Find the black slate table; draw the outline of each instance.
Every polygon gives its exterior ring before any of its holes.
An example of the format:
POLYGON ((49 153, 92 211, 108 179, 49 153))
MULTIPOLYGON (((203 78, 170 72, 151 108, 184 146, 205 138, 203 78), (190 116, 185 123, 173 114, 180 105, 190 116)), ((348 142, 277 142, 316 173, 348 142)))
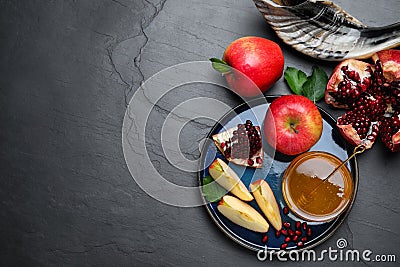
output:
MULTIPOLYGON (((0 118, 1 124, 0 185, 0 266, 61 266, 122 266, 221 266, 280 265, 280 261, 258 262, 255 253, 244 249, 227 238, 213 223, 203 207, 184 208, 164 204, 147 195, 132 178, 125 162, 121 142, 122 124, 127 104, 141 83, 161 70, 179 63, 206 60, 211 57, 220 57, 228 44, 238 37, 254 35, 272 39, 282 46, 285 57, 285 66, 292 66, 310 71, 312 65, 317 64, 330 73, 336 63, 318 61, 300 54, 281 42, 263 19, 250 0, 233 1, 223 0, 101 0, 95 1, 53 0, 1 0, 0 5, 0 118)), ((356 201, 349 216, 333 237, 316 249, 320 250, 335 246, 337 238, 346 238, 351 248, 362 250, 368 249, 377 254, 392 254, 400 257, 399 224, 400 154, 390 154, 379 141, 371 151, 358 157, 360 169, 360 183, 356 201)), ((176 172, 160 151, 160 127, 171 109, 186 99, 203 94, 223 101, 233 108, 241 101, 226 90, 217 90, 208 84, 183 87, 160 103, 151 113, 151 132, 148 137, 148 152, 154 166, 173 182, 196 186, 196 174, 176 172)), ((399 0, 372 0, 367 2, 357 1, 335 1, 367 25, 380 26, 398 21, 399 0)), ((213 123, 209 121, 193 121, 184 128, 181 135, 182 150, 189 157, 198 158, 198 142, 208 133, 213 123)), ((282 77, 267 94, 277 95, 290 93, 282 77)), ((342 110, 334 110, 321 102, 321 106, 325 108, 334 116, 342 115, 342 110)), ((327 260, 313 265, 344 265, 327 260)), ((376 265, 372 262, 350 262, 351 265, 376 265)), ((290 265, 301 266, 306 264, 298 262, 290 265)), ((394 262, 381 265, 391 266, 394 262)))

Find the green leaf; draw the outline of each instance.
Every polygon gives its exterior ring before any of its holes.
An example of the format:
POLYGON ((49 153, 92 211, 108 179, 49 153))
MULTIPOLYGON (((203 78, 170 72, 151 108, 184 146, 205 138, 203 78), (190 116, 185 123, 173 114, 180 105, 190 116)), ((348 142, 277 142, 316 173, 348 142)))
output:
POLYGON ((284 77, 290 88, 294 93, 298 95, 302 95, 303 93, 303 85, 307 80, 307 76, 304 72, 293 67, 287 67, 284 73, 284 77))
POLYGON ((203 194, 206 199, 210 202, 216 202, 220 200, 227 192, 228 191, 215 182, 213 178, 209 176, 205 176, 203 179, 203 194))
POLYGON ((313 66, 313 69, 312 74, 303 85, 303 95, 305 96, 314 102, 314 103, 318 101, 324 97, 325 89, 328 81, 328 77, 325 71, 319 67, 317 66, 313 66))
POLYGON ((229 73, 232 69, 226 62, 220 59, 216 58, 210 58, 210 60, 212 63, 212 67, 219 72, 223 74, 229 73))

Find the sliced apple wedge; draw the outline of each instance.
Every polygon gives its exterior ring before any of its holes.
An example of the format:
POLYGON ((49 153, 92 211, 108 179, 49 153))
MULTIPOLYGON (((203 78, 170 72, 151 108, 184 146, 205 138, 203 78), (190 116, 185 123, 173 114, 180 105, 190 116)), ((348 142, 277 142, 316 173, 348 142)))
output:
POLYGON ((219 184, 227 190, 239 198, 245 201, 250 201, 254 199, 246 187, 235 172, 221 159, 218 158, 210 165, 209 170, 210 176, 219 184))
POLYGON ((217 208, 223 215, 236 224, 253 231, 258 232, 264 233, 268 231, 269 227, 268 222, 264 219, 262 215, 256 211, 253 207, 235 197, 229 195, 225 195, 218 204, 217 208))
POLYGON ((273 192, 268 184, 265 180, 259 180, 254 182, 250 185, 250 189, 253 194, 258 205, 269 221, 276 230, 280 230, 282 227, 282 221, 279 208, 273 192))

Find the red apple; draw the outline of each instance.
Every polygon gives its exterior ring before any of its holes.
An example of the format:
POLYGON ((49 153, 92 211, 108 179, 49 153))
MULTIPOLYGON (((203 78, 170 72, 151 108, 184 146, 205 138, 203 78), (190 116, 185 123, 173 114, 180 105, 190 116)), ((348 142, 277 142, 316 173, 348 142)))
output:
POLYGON ((264 134, 268 143, 278 151, 287 155, 296 155, 304 152, 310 149, 320 138, 322 133, 323 123, 321 115, 318 109, 314 103, 306 97, 298 95, 286 95, 275 99, 270 105, 267 112, 264 123, 264 134))
POLYGON ((269 89, 282 75, 284 66, 284 59, 282 51, 278 44, 270 40, 259 37, 250 36, 240 38, 232 42, 225 50, 221 63, 226 64, 234 69, 224 74, 228 84, 235 92, 244 97, 253 97, 258 96, 269 89))

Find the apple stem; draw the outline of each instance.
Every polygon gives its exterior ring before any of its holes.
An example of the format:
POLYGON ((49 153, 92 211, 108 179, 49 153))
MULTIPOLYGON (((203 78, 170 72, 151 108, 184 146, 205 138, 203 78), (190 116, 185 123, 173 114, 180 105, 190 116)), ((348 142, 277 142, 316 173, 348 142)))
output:
POLYGON ((294 124, 290 124, 290 128, 297 134, 298 132, 295 127, 294 124))

